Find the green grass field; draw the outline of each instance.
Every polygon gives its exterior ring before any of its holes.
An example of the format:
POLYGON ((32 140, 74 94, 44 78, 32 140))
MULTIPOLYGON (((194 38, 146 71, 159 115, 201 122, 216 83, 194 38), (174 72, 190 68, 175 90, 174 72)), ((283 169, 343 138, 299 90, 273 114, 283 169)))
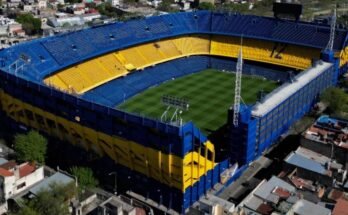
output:
MULTIPOLYGON (((182 117, 185 122, 191 121, 206 133, 210 133, 209 131, 217 129, 227 121, 227 111, 233 102, 234 98, 234 92, 235 74, 223 72, 216 70, 211 69, 196 73, 170 81, 149 89, 127 100, 117 108, 130 112, 141 114, 148 117, 156 118, 160 118, 166 107, 161 102, 162 95, 169 95, 188 99, 190 106, 188 111, 182 113, 182 117)), ((248 104, 256 103, 258 92, 262 90, 268 93, 278 86, 275 82, 255 77, 247 76, 243 76, 242 81, 242 99, 248 104)))

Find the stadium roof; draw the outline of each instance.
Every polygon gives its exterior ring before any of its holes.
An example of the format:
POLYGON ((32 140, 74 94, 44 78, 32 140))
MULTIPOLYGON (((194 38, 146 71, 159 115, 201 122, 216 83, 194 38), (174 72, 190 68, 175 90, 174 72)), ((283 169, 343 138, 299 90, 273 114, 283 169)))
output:
MULTIPOLYGON (((5 71, 10 72, 9 66, 23 54, 30 59, 23 72, 16 74, 30 80, 40 82, 46 76, 52 73, 82 61, 113 51, 121 49, 138 44, 175 36, 189 34, 216 34, 259 39, 318 48, 324 49, 329 41, 330 27, 311 23, 287 21, 279 20, 279 19, 229 13, 221 13, 205 11, 198 11, 186 13, 177 13, 158 16, 154 16, 142 19, 116 23, 105 25, 45 38, 43 38, 20 44, 4 50, 0 51, 1 69, 5 71)), ((347 36, 347 32, 343 30, 336 30, 334 49, 339 50, 343 47, 347 36)))
POLYGON ((260 102, 256 103, 252 111, 252 115, 256 117, 261 117, 265 115, 275 108, 284 101, 312 80, 332 66, 333 64, 320 61, 316 66, 312 67, 305 71, 298 74, 294 79, 293 83, 286 83, 281 86, 269 94, 260 102))

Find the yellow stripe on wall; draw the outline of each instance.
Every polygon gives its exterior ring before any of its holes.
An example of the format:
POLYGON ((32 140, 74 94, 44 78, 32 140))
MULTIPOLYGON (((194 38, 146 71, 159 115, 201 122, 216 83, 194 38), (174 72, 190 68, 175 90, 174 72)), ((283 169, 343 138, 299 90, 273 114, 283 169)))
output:
MULTIPOLYGON (((92 150, 101 155, 106 154, 117 163, 143 174, 167 185, 185 191, 185 189, 197 182, 199 178, 215 167, 214 156, 214 145, 208 141, 201 147, 204 156, 198 151, 194 151, 189 153, 183 158, 154 149, 116 136, 112 136, 102 133, 81 125, 77 122, 69 121, 62 117, 53 114, 19 100, 1 90, 0 93, 0 99, 2 110, 10 117, 15 120, 35 129, 43 131, 62 140, 81 146, 87 150, 92 150), (208 151, 213 155, 213 159, 208 160, 208 151)), ((75 120, 79 120, 78 115, 75 120)))

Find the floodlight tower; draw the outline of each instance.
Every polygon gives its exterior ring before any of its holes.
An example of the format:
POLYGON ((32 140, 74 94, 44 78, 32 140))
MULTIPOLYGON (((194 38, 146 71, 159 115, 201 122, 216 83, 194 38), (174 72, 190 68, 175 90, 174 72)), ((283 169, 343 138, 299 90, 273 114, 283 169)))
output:
POLYGON ((331 19, 330 30, 330 38, 326 48, 326 50, 331 51, 333 50, 335 36, 336 20, 337 20, 336 7, 333 11, 333 14, 331 19))
POLYGON ((16 77, 18 73, 18 72, 22 70, 26 64, 30 63, 31 60, 30 57, 24 54, 21 54, 15 61, 8 66, 9 73, 10 72, 11 72, 13 68, 13 72, 16 77))
POLYGON ((238 125, 239 114, 240 110, 241 94, 241 82, 243 66, 242 52, 242 48, 241 48, 239 53, 236 68, 235 89, 234 105, 233 110, 234 111, 233 116, 233 123, 236 128, 238 125))
POLYGON ((187 99, 181 98, 176 97, 168 95, 164 95, 161 100, 163 105, 164 104, 167 107, 165 111, 163 113, 161 117, 161 121, 164 122, 169 122, 173 124, 181 126, 183 121, 181 117, 181 114, 189 109, 189 103, 187 99), (172 107, 175 110, 171 117, 169 121, 167 119, 169 112, 172 107))

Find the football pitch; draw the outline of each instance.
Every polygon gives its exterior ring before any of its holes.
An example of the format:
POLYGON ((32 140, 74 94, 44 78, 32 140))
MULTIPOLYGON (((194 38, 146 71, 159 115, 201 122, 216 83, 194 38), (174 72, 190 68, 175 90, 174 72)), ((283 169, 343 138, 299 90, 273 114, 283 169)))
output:
MULTIPOLYGON (((162 96, 167 95, 188 99, 189 105, 189 109, 181 114, 184 122, 192 121, 197 126, 205 133, 210 133, 210 131, 214 131, 227 122, 227 111, 233 103, 234 97, 235 74, 224 72, 212 69, 208 69, 203 71, 186 76, 173 80, 171 80, 157 86, 150 88, 127 100, 117 108, 130 112, 150 117, 159 119, 167 107, 161 103, 162 96)), ((270 92, 277 87, 276 82, 264 79, 259 77, 242 76, 242 98, 246 104, 255 104, 259 91, 270 92)))

